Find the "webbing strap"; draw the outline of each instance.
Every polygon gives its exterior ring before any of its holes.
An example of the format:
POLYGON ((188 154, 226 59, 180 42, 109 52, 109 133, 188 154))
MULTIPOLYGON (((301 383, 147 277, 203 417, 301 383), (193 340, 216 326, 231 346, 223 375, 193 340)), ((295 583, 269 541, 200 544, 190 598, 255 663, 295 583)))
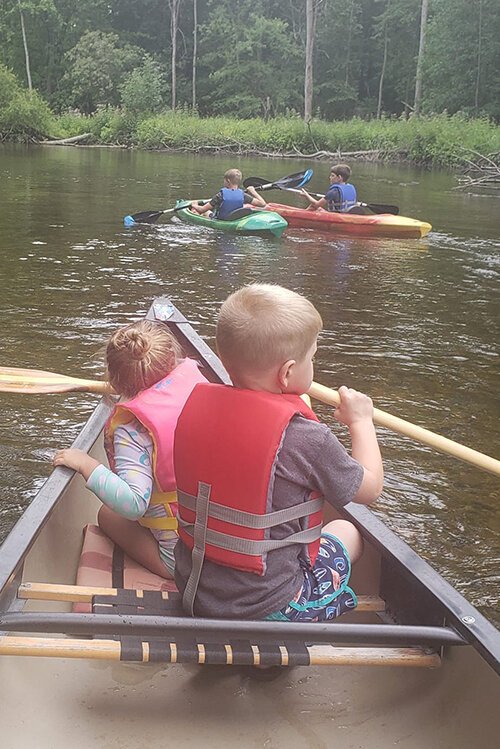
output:
POLYGON ((211 491, 211 485, 203 482, 198 482, 198 494, 196 498, 197 514, 195 524, 191 526, 192 530, 190 534, 193 536, 194 544, 192 551, 192 565, 190 575, 185 588, 183 596, 183 608, 192 616, 194 616, 194 603, 203 565, 205 554, 210 495, 211 491))
MULTIPOLYGON (((214 502, 210 502, 209 517, 236 525, 256 529, 266 529, 304 517, 320 511, 323 505, 323 498, 316 498, 291 507, 265 514, 254 514, 228 507, 214 502)), ((179 504, 189 510, 198 512, 197 497, 177 489, 177 495, 179 504)))
MULTIPOLYGON (((270 550, 281 548, 297 543, 304 544, 310 543, 318 539, 321 534, 322 525, 321 523, 313 527, 300 531, 282 539, 276 539, 256 540, 241 538, 209 529, 205 529, 204 544, 209 544, 225 550, 250 555, 259 556, 270 550)), ((198 514, 195 524, 189 523, 179 518, 179 525, 186 533, 194 538, 193 557, 193 561, 196 547, 196 536, 199 517, 198 514)))

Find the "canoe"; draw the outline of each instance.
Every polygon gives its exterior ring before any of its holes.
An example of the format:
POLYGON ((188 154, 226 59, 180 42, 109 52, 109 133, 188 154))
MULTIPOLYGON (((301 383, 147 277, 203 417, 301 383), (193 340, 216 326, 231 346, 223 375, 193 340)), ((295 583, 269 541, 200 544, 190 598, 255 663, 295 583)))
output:
MULTIPOLYGON (((95 527, 98 501, 85 487, 83 479, 64 467, 53 471, 0 548, 0 720, 2 745, 11 749, 40 746, 56 749, 86 749, 90 746, 113 746, 131 749, 144 744, 153 749, 168 745, 213 747, 314 746, 426 749, 497 746, 500 724, 500 633, 448 583, 365 507, 350 504, 341 513, 361 530, 365 545, 362 559, 354 566, 352 582, 360 601, 358 609, 331 623, 313 624, 196 619, 183 616, 175 593, 148 591, 139 571, 135 586, 122 583, 117 549, 113 549, 107 586, 76 583, 84 526, 95 527), (279 680, 267 683, 250 678, 263 673, 248 668, 257 663, 281 666, 279 680), (71 610, 85 602, 91 613, 71 610)), ((221 363, 180 312, 164 298, 154 302, 148 314, 151 319, 164 319, 189 356, 198 359, 206 376, 213 382, 229 382, 221 363)), ((102 430, 112 406, 102 399, 73 444, 104 461, 102 430)), ((103 575, 104 555, 94 551, 96 569, 103 575)))
POLYGON ((287 221, 278 214, 270 211, 262 210, 254 210, 238 219, 232 220, 221 220, 209 217, 205 214, 201 215, 187 208, 177 209, 175 213, 184 222, 195 225, 207 227, 220 231, 244 234, 252 234, 256 235, 280 237, 287 226, 287 221))
POLYGON ((392 214, 360 215, 330 212, 320 208, 314 211, 304 209, 276 203, 267 203, 267 209, 282 216, 291 228, 305 228, 351 235, 368 237, 419 238, 426 236, 432 227, 429 223, 406 217, 392 214))

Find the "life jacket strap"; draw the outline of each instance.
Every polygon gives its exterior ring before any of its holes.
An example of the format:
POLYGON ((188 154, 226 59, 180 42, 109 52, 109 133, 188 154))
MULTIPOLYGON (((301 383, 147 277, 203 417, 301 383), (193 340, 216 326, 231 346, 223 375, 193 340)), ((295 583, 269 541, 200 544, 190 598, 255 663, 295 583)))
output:
MULTIPOLYGON (((228 507, 214 502, 210 502, 208 517, 244 527, 255 529, 266 529, 319 512, 322 508, 324 500, 320 497, 284 509, 264 514, 254 514, 228 507)), ((177 494, 179 504, 183 507, 194 512, 198 512, 197 497, 178 489, 177 494)), ((184 521, 181 526, 184 527, 184 521)))
POLYGON ((207 528, 208 520, 211 485, 201 482, 198 483, 197 506, 197 515, 193 530, 194 545, 192 551, 192 565, 190 575, 183 594, 183 608, 192 616, 194 616, 194 603, 201 575, 205 553, 207 528))
POLYGON ((149 504, 149 508, 164 506, 166 514, 158 516, 144 516, 138 519, 139 524, 152 530, 171 530, 176 531, 178 527, 178 523, 176 515, 170 506, 177 503, 177 491, 170 492, 154 492, 149 504))
MULTIPOLYGON (((259 540, 247 539, 208 529, 204 537, 204 542, 225 550, 248 555, 259 556, 268 551, 298 543, 303 544, 307 544, 317 540, 321 534, 322 524, 320 523, 315 526, 292 534, 282 539, 271 539, 259 540)), ((193 548, 193 554, 196 547, 196 531, 197 523, 189 523, 179 518, 179 525, 187 535, 191 536, 195 541, 195 545, 193 548)))

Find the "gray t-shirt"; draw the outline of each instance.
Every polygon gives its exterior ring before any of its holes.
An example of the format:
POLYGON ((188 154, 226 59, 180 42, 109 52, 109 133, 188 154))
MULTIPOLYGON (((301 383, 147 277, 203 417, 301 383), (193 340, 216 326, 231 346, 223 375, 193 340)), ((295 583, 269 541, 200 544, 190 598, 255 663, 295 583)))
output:
MULTIPOLYGON (((340 509, 354 498, 362 482, 364 468, 351 457, 326 425, 296 414, 288 425, 274 468, 274 482, 270 481, 272 496, 272 511, 280 510, 306 501, 311 491, 319 491, 327 502, 340 509)), ((216 618, 261 619, 285 606, 301 588, 303 577, 300 558, 301 545, 296 544, 268 552, 266 573, 262 576, 237 570, 205 560, 194 605, 195 615, 216 618)), ((191 552, 180 539, 175 546, 175 581, 180 591, 183 592, 191 570, 191 552)), ((270 538, 282 538, 301 530, 300 519, 272 528, 270 538)))

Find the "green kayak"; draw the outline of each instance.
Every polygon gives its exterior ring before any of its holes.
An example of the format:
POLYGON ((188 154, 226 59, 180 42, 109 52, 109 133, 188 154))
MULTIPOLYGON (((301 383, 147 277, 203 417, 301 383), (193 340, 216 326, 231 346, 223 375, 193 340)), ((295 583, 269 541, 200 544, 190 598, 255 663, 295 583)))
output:
POLYGON ((245 216, 231 220, 221 220, 209 217, 205 214, 201 215, 191 210, 189 205, 182 207, 187 201, 178 201, 175 210, 175 214, 183 221, 190 224, 209 227, 217 230, 244 234, 271 235, 279 238, 288 225, 286 220, 277 213, 265 210, 253 210, 245 216))

